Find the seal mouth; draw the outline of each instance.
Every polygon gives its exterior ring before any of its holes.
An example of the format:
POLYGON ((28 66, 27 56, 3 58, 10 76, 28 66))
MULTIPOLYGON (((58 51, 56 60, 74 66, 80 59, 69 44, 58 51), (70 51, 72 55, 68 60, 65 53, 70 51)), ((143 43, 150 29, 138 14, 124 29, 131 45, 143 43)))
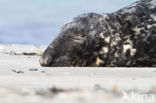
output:
POLYGON ((51 64, 50 67, 73 67, 71 65, 59 64, 51 64))
POLYGON ((53 57, 41 57, 39 61, 41 66, 46 67, 71 67, 75 66, 71 63, 66 61, 67 60, 63 60, 59 61, 58 59, 58 61, 54 59, 51 58, 53 57))

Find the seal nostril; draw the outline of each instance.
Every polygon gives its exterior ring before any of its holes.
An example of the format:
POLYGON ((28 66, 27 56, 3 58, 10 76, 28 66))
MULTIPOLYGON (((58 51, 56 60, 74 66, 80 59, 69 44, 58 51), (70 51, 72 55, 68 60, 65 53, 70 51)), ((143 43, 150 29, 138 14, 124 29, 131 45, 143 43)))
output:
POLYGON ((39 61, 41 66, 50 66, 50 65, 52 62, 52 57, 41 57, 39 61))

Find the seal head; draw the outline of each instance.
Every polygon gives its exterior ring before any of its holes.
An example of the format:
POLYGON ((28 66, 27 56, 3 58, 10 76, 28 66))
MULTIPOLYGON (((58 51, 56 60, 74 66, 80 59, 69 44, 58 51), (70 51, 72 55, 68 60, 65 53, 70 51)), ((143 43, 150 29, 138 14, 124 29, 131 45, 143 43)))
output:
POLYGON ((93 66, 95 61, 96 61, 96 58, 99 47, 98 37, 96 37, 96 33, 95 28, 99 27, 99 20, 101 17, 102 19, 104 15, 102 15, 94 13, 88 13, 90 14, 86 14, 80 15, 80 16, 73 19, 73 21, 66 24, 62 27, 58 36, 48 47, 43 54, 40 60, 40 64, 43 66, 93 66))

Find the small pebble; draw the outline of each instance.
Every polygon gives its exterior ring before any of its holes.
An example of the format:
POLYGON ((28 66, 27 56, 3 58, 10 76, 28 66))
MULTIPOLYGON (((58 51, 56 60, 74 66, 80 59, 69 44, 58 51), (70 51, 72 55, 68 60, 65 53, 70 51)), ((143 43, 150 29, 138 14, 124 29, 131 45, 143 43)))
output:
POLYGON ((47 72, 43 70, 40 72, 45 73, 47 72))
POLYGON ((46 91, 42 89, 37 89, 36 92, 37 95, 45 95, 46 93, 46 91))
POLYGON ((38 69, 32 68, 30 69, 28 70, 30 71, 38 71, 38 69))
POLYGON ((24 88, 19 92, 23 95, 27 95, 31 93, 31 92, 28 88, 24 88))
POLYGON ((99 88, 98 89, 102 87, 98 84, 95 84, 95 88, 99 88))
POLYGON ((28 56, 26 55, 31 56, 37 56, 39 54, 35 53, 24 53, 26 52, 22 53, 22 54, 28 56))
POLYGON ((14 72, 20 74, 20 73, 24 73, 24 71, 19 70, 15 69, 17 70, 11 70, 14 72))
POLYGON ((9 54, 12 55, 17 55, 17 53, 13 51, 10 51, 9 54))

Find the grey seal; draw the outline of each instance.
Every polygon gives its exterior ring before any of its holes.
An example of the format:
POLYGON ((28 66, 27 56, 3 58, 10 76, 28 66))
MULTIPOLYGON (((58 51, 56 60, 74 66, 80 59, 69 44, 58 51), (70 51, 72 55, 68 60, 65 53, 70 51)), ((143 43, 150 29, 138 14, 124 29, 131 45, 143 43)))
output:
POLYGON ((56 38, 47 48, 40 59, 41 66, 51 67, 54 66, 76 66, 83 67, 88 66, 93 67, 91 66, 118 67, 156 67, 156 0, 141 0, 132 4, 113 13, 105 14, 91 13, 83 14, 75 18, 70 22, 64 25, 61 29, 58 36, 56 38))

